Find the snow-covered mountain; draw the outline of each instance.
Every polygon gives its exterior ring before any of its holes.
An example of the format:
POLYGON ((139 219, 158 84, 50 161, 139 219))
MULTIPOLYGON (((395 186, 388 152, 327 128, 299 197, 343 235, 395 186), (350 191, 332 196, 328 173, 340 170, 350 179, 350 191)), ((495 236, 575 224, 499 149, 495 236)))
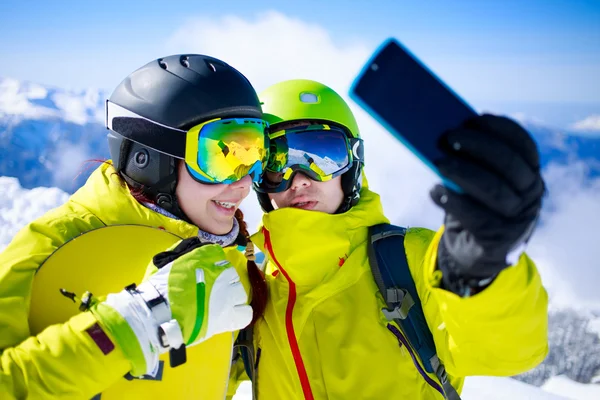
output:
POLYGON ((575 310, 571 308, 563 308, 559 309, 551 308, 549 312, 549 354, 540 366, 515 378, 537 386, 542 386, 551 378, 555 376, 563 376, 577 382, 587 384, 600 384, 600 315, 587 311, 575 310))
MULTIPOLYGON (((34 83, 0 78, 0 176, 16 176, 23 187, 54 186, 71 193, 82 184, 87 175, 85 161, 109 158, 106 142, 106 130, 104 126, 104 103, 109 93, 97 90, 71 91, 47 87, 34 83), (77 177, 81 171, 83 176, 77 177)), ((553 129, 525 121, 525 125, 538 140, 544 167, 551 163, 567 164, 575 160, 586 162, 589 176, 595 177, 600 176, 600 137, 582 136, 566 131, 553 129)))
POLYGON ((59 118, 65 121, 82 125, 87 123, 102 122, 104 118, 104 111, 103 107, 106 96, 105 92, 92 89, 84 91, 75 91, 49 87, 31 82, 22 82, 17 80, 0 77, 0 117, 12 116, 18 119, 26 119, 37 120, 53 118, 59 118))
POLYGON ((85 161, 109 158, 106 143, 106 130, 104 126, 104 103, 107 93, 91 90, 79 92, 46 87, 33 83, 0 78, 0 176, 8 176, 17 177, 22 185, 27 188, 42 186, 51 187, 58 187, 68 192, 72 192, 85 182, 86 169, 93 169, 94 165, 87 166, 85 161))
MULTIPOLYGON (((337 171, 340 169, 340 165, 330 158, 328 157, 323 158, 315 154, 309 153, 296 149, 290 148, 288 153, 289 159, 288 163, 300 165, 303 165, 310 168, 312 163, 316 163, 325 173, 332 173, 337 171)), ((347 165, 347 159, 346 164, 342 164, 342 166, 347 165)))
POLYGON ((589 177, 596 177, 600 176, 600 132, 595 136, 586 136, 576 133, 563 130, 554 129, 535 123, 525 121, 524 125, 535 137, 540 148, 542 167, 546 167, 549 163, 567 164, 579 161, 584 161, 588 168, 587 173, 589 177))
MULTIPOLYGON (((600 222, 600 137, 584 136, 525 122, 539 144, 545 176, 549 185, 550 198, 534 243, 530 248, 533 257, 537 262, 553 302, 562 304, 550 310, 550 354, 540 367, 515 378, 523 382, 490 378, 475 378, 467 381, 464 400, 479 398, 507 398, 508 393, 513 400, 563 397, 535 397, 535 393, 548 393, 525 384, 541 386, 544 390, 577 399, 600 398, 600 370, 600 297, 596 296, 598 247, 594 235, 600 222), (564 304, 575 304, 570 295, 586 293, 591 301, 577 311, 565 308, 564 304), (502 397, 492 397, 493 393, 506 395, 502 397), (502 391, 499 385, 509 389, 502 391)), ((96 165, 85 161, 107 159, 106 130, 103 123, 105 92, 91 90, 80 92, 45 87, 41 85, 0 78, 0 251, 23 225, 63 202, 78 188, 96 165)), ((365 137, 369 180, 380 184, 376 191, 381 192, 387 214, 393 222, 405 224, 420 220, 438 224, 440 213, 425 197, 432 181, 430 176, 422 177, 423 167, 409 162, 398 164, 403 155, 393 153, 398 146, 386 135, 365 137), (392 179, 403 184, 384 184, 392 179), (426 193, 417 196, 415 190, 426 193)), ((260 216, 259 207, 255 204, 244 210, 251 227, 256 226, 260 216)))

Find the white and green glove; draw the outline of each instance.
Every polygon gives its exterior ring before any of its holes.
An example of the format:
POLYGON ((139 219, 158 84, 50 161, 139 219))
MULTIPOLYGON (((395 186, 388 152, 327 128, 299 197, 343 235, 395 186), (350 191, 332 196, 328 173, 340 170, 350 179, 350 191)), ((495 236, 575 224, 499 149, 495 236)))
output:
POLYGON ((105 301, 93 305, 91 309, 102 327, 114 340, 132 364, 131 374, 135 376, 148 375, 154 376, 158 369, 160 354, 178 349, 185 351, 185 346, 195 345, 217 334, 242 329, 251 322, 253 313, 249 303, 248 295, 237 272, 227 259, 221 246, 213 244, 204 245, 196 238, 182 240, 168 251, 156 255, 150 264, 143 281, 139 286, 131 285, 121 292, 108 295, 105 301))

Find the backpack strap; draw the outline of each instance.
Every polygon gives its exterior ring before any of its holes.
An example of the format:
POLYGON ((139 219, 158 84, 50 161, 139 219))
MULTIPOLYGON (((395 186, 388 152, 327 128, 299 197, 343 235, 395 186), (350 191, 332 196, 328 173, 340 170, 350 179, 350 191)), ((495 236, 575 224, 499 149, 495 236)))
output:
POLYGON ((249 326, 239 331, 238 337, 234 345, 234 355, 232 362, 233 363, 237 362, 238 353, 241 356, 244 366, 245 371, 251 381, 252 389, 252 400, 257 400, 257 390, 256 383, 258 360, 260 353, 260 348, 259 352, 256 356, 256 362, 255 359, 253 336, 253 327, 249 326), (239 348, 239 353, 235 350, 239 348))
POLYGON ((450 383, 444 366, 437 355, 434 340, 427 324, 417 290, 409 268, 405 252, 404 240, 407 229, 389 224, 379 224, 369 228, 368 258, 373 276, 386 305, 382 310, 387 320, 395 322, 401 329, 410 345, 417 352, 426 371, 435 374, 440 382, 444 397, 448 400, 460 400, 460 396, 450 383))
MULTIPOLYGON (((236 341, 234 344, 234 355, 231 363, 237 362, 238 356, 242 358, 245 371, 251 382, 252 388, 252 400, 258 399, 256 378, 258 374, 258 363, 260 359, 261 349, 259 346, 256 350, 254 346, 253 330, 253 326, 249 326, 240 330, 236 341)), ((265 272, 268 260, 264 253, 258 251, 255 255, 256 259, 255 261, 260 271, 265 272)))

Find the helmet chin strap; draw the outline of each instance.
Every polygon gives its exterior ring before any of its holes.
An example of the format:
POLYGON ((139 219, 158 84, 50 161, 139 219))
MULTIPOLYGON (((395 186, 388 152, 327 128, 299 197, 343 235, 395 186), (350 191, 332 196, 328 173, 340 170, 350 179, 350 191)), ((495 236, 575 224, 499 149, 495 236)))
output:
POLYGON ((120 171, 121 175, 126 181, 130 185, 134 187, 141 187, 144 194, 148 195, 149 198, 153 199, 157 206, 158 206, 179 218, 189 223, 193 224, 178 204, 177 198, 175 193, 175 189, 177 186, 177 168, 174 168, 172 172, 158 181, 152 186, 143 185, 126 175, 125 171, 120 171), (160 190, 165 187, 169 188, 166 190, 160 190))
POLYGON ((270 202, 273 209, 274 210, 280 209, 279 208, 279 207, 276 202, 275 199, 271 199, 270 202))
POLYGON ((181 219, 191 224, 193 224, 179 205, 175 190, 177 186, 177 166, 171 174, 159 180, 153 187, 149 187, 148 191, 154 198, 157 205, 167 211, 181 219), (159 188, 163 188, 164 186, 169 187, 168 191, 163 191, 159 189, 154 189, 154 187, 159 188))
POLYGON ((361 177, 362 170, 360 161, 355 161, 349 171, 342 175, 342 181, 341 183, 344 194, 344 199, 340 207, 336 210, 335 214, 340 214, 349 211, 353 206, 357 204, 360 199, 361 177))
POLYGON ((193 223, 186 215, 180 207, 176 197, 173 193, 173 195, 165 193, 159 193, 156 197, 156 204, 160 207, 181 219, 193 225, 193 223))

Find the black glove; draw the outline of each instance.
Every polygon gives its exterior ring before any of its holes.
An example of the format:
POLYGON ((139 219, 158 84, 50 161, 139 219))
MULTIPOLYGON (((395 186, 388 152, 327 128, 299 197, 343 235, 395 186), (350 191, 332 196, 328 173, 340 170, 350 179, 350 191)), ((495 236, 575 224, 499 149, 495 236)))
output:
POLYGON ((430 193, 433 201, 445 211, 445 229, 438 251, 438 267, 443 273, 443 284, 446 289, 462 295, 476 292, 507 266, 506 256, 509 252, 528 240, 534 229, 540 210, 545 187, 540 171, 539 156, 536 144, 527 131, 510 119, 485 114, 469 120, 459 127, 446 133, 439 144, 447 157, 436 163, 441 174, 459 186, 465 193, 459 194, 441 185, 436 185, 430 193))

